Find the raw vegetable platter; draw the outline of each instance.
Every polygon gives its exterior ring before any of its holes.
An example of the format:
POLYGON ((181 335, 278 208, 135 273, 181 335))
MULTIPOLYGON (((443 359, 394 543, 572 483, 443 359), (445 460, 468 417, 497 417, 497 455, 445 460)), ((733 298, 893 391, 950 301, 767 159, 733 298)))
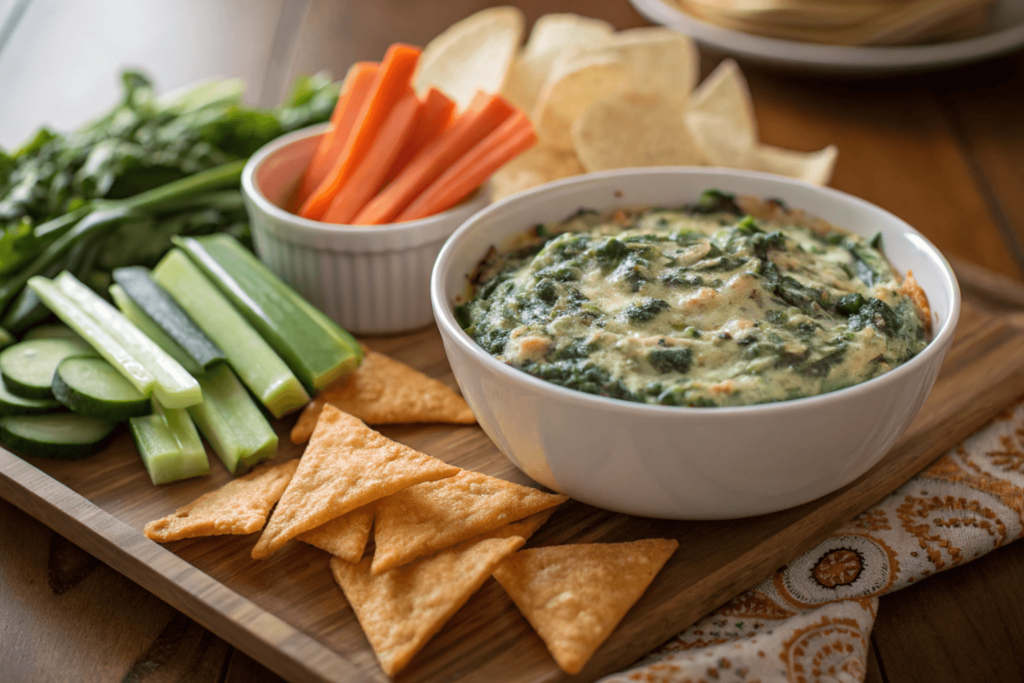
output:
MULTIPOLYGON (((153 487, 128 433, 121 431, 105 450, 83 462, 24 458, 0 451, 0 494, 290 680, 386 680, 351 611, 329 573, 327 554, 297 542, 262 563, 249 557, 257 536, 193 539, 160 546, 144 538, 143 526, 232 478, 213 456, 210 476, 153 487)), ((926 407, 896 448, 872 471, 840 492, 794 509, 755 519, 720 522, 672 523, 613 514, 576 503, 560 508, 529 544, 630 540, 660 536, 679 539, 681 548, 578 678, 587 681, 626 666, 696 619, 778 568, 889 491, 989 419, 1017 394, 1024 378, 1024 316, 994 301, 1006 300, 1005 291, 989 297, 981 278, 959 270, 966 300, 959 335, 926 407)), ((507 680, 540 681, 565 679, 542 643, 499 586, 490 580, 416 657, 396 680, 507 680)), ((521 483, 528 483, 477 427, 430 425, 381 428, 384 435, 453 464, 521 483)), ((359 340, 454 386, 437 332, 431 329, 410 336, 359 340)), ((285 437, 293 419, 272 422, 282 440, 278 460, 297 457, 301 450, 285 437)))

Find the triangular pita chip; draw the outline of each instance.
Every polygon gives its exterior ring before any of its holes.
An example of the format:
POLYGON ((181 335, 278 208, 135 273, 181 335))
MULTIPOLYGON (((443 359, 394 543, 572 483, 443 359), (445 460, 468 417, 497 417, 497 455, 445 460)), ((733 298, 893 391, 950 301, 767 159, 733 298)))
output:
POLYGON ((506 538, 512 536, 518 536, 527 541, 545 524, 554 512, 554 508, 548 508, 548 509, 481 535, 479 539, 490 538, 506 538))
POLYGON ((193 537, 234 534, 241 535, 253 533, 263 528, 269 511, 280 498, 299 465, 298 459, 276 465, 266 464, 258 466, 244 476, 240 477, 180 508, 173 514, 147 524, 144 531, 147 538, 162 543, 193 537))
POLYGON ((413 485, 452 476, 461 470, 391 440, 368 427, 358 419, 331 406, 325 406, 295 475, 285 491, 264 532, 252 552, 253 559, 261 559, 277 551, 290 539, 360 507, 413 485))
POLYGON ((381 501, 378 507, 374 536, 376 546, 373 563, 373 573, 377 575, 421 557, 562 503, 568 496, 551 494, 464 469, 452 477, 407 488, 381 501))
POLYGON ((385 355, 368 350, 360 366, 352 375, 337 382, 320 393, 307 405, 291 433, 293 443, 303 443, 309 439, 324 405, 329 404, 358 418, 371 425, 432 422, 463 424, 475 424, 476 420, 464 399, 445 384, 385 355))
POLYGON ((521 551, 510 557, 493 574, 544 642, 560 667, 569 674, 578 673, 644 592, 678 546, 677 540, 649 539, 630 543, 548 546, 521 551))
POLYGON ((299 535, 296 539, 326 551, 349 562, 358 562, 364 553, 370 534, 377 502, 373 502, 327 522, 320 526, 299 535))
POLYGON ((379 576, 371 575, 371 557, 366 557, 354 565, 336 557, 331 559, 331 568, 335 578, 353 609, 385 673, 391 677, 405 667, 410 660, 466 601, 477 591, 501 562, 525 542, 520 536, 468 541, 379 576))

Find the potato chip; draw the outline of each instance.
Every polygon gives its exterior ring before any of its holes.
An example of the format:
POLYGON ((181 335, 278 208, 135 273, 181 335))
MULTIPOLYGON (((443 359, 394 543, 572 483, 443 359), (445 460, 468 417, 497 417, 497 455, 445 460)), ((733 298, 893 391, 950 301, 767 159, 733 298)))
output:
POLYGON ((827 185, 831 177, 838 154, 838 149, 834 144, 815 152, 801 152, 760 144, 753 148, 744 167, 799 179, 818 185, 827 185))
POLYGON ((673 100, 685 100, 691 93, 699 78, 699 54, 693 41, 688 37, 676 31, 660 27, 646 27, 617 32, 602 49, 612 50, 628 67, 627 83, 629 89, 633 91, 658 93, 665 98, 673 100))
POLYGON ((540 94, 531 116, 541 143, 555 149, 566 150, 572 149, 571 129, 573 124, 590 105, 605 98, 620 89, 626 82, 628 68, 619 57, 610 51, 570 48, 559 55, 540 94))
POLYGON ((497 200, 532 187, 563 178, 581 174, 586 172, 579 160, 575 151, 559 150, 540 144, 522 154, 497 172, 491 179, 492 198, 497 200))
POLYGON ((556 54, 567 48, 579 45, 593 45, 601 43, 613 35, 615 29, 609 22, 572 13, 551 13, 542 16, 535 22, 523 51, 525 57, 556 54))
POLYGON ((474 424, 476 420, 464 399, 446 385, 382 354, 367 350, 365 358, 358 369, 348 377, 338 381, 320 393, 307 405, 291 433, 293 443, 302 443, 310 438, 323 406, 328 403, 372 425, 421 422, 439 422, 461 424, 474 424))
POLYGON ((548 14, 539 18, 534 25, 527 43, 521 54, 513 63, 502 91, 508 100, 522 110, 528 112, 532 110, 558 56, 568 48, 581 45, 594 45, 604 42, 612 35, 614 28, 605 21, 568 13, 564 14, 548 14))
POLYGON ((180 508, 173 514, 147 524, 144 531, 147 538, 162 543, 194 537, 235 534, 240 535, 253 533, 263 528, 269 511, 280 498, 299 465, 299 460, 292 460, 278 465, 261 464, 244 476, 240 477, 180 508))
POLYGON ((349 562, 358 562, 364 553, 370 534, 377 502, 373 502, 329 521, 322 525, 299 535, 296 539, 319 548, 349 562))
POLYGON ((704 157, 684 119, 684 101, 669 99, 656 92, 623 91, 590 106, 573 126, 572 137, 576 151, 584 168, 590 172, 617 168, 680 165, 698 165, 704 162, 704 157))
MULTIPOLYGON (((702 130, 708 129, 720 131, 721 135, 734 139, 737 145, 753 146, 758 141, 757 129, 752 100, 745 78, 735 60, 727 59, 720 64, 693 93, 689 100, 689 105, 686 111, 686 118, 692 129, 697 126, 702 130)), ((712 164, 720 165, 712 158, 712 164)), ((699 134, 694 130, 694 136, 699 134)))
POLYGON ((460 470, 441 461, 390 440, 369 428, 358 419, 327 404, 323 409, 309 444, 293 477, 252 553, 253 559, 262 559, 277 551, 290 539, 360 507, 413 485, 456 475, 460 470))
POLYGON ((505 6, 486 9, 452 25, 428 43, 422 53, 414 80, 416 92, 423 94, 435 86, 455 101, 459 109, 465 109, 477 91, 492 93, 500 92, 521 40, 524 27, 523 15, 517 8, 505 6))
POLYGON ((569 674, 577 674, 641 596, 678 546, 676 540, 648 539, 630 543, 548 546, 521 551, 505 560, 493 574, 544 642, 560 667, 569 674))
POLYGON ((444 548, 555 506, 567 500, 567 496, 547 493, 475 472, 464 470, 453 477, 409 487, 381 501, 378 505, 374 538, 376 547, 373 563, 373 574, 378 575, 444 548))
POLYGON ((468 541, 379 576, 371 575, 371 558, 367 557, 355 565, 333 557, 330 564, 335 578, 352 608, 385 673, 391 677, 399 672, 484 583, 500 563, 524 543, 522 537, 514 537, 468 541))

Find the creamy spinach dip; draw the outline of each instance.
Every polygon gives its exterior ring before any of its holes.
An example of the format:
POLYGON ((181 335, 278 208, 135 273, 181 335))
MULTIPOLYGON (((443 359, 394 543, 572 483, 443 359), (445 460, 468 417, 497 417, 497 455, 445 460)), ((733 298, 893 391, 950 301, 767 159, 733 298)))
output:
POLYGON ((927 301, 911 276, 901 279, 881 253, 880 237, 868 241, 772 201, 739 198, 713 190, 681 209, 620 210, 607 214, 584 210, 560 223, 536 226, 508 252, 491 252, 472 276, 473 294, 455 310, 460 324, 485 351, 518 369, 561 386, 618 399, 673 406, 739 406, 808 397, 844 388, 886 373, 919 353, 927 345, 927 301))

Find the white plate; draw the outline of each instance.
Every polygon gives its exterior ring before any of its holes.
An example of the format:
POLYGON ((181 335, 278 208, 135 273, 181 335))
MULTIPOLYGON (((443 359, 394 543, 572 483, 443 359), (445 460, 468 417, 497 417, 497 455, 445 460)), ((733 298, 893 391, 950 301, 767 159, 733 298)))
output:
POLYGON ((714 26, 681 11, 672 0, 630 0, 634 7, 651 21, 685 33, 704 45, 753 62, 804 71, 841 74, 889 74, 928 71, 984 60, 1024 46, 1024 0, 998 0, 994 12, 991 32, 974 38, 928 45, 885 47, 858 47, 836 46, 797 42, 758 36, 714 26))

